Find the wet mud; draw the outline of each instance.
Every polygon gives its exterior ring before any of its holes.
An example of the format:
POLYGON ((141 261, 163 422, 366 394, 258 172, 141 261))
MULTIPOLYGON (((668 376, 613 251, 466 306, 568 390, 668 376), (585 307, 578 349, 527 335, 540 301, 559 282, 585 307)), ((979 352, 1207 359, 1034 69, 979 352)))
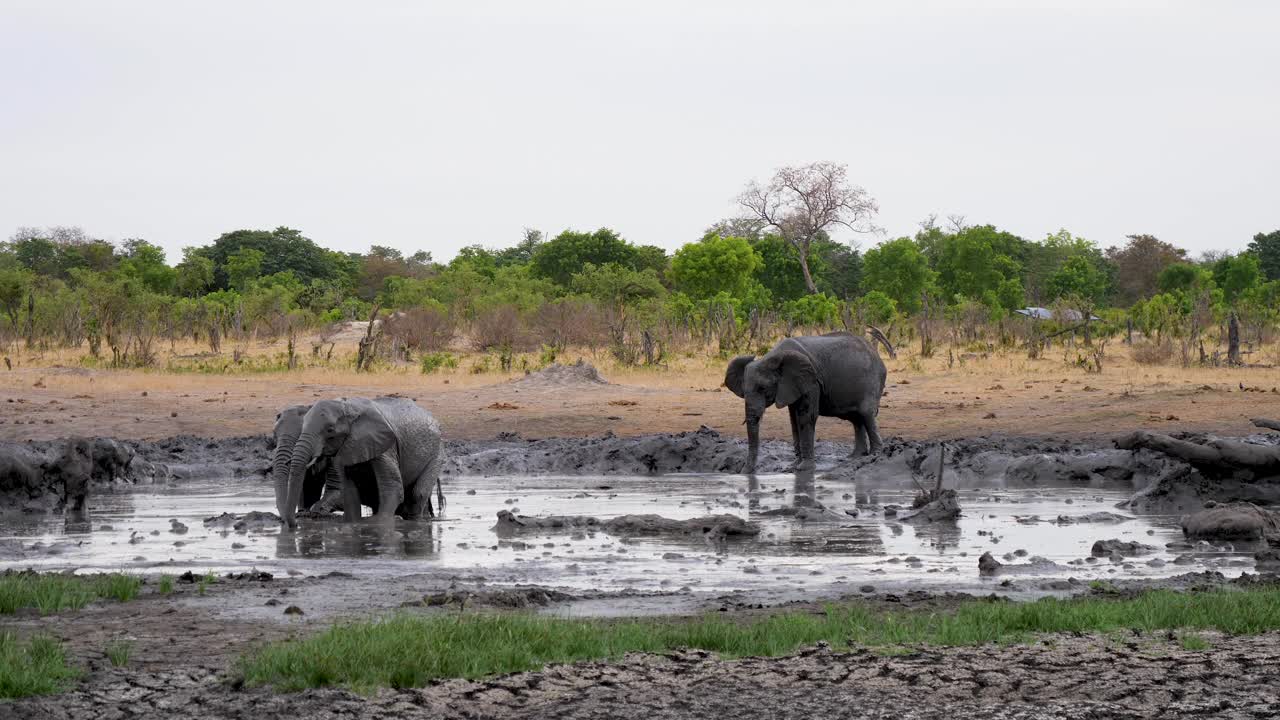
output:
POLYGON ((890 439, 877 457, 850 457, 851 444, 818 443, 816 471, 793 472, 790 442, 763 442, 756 475, 740 475, 746 442, 705 429, 680 434, 526 441, 509 433, 491 441, 448 441, 445 485, 449 512, 435 521, 398 521, 389 526, 304 516, 296 532, 280 528, 267 476, 271 439, 178 437, 156 442, 94 441, 121 458, 105 473, 96 459, 82 510, 67 504, 66 478, 47 480, 68 445, 58 442, 0 445, 0 473, 31 469, 36 481, 0 486, 0 569, 140 573, 148 577, 142 600, 46 617, 0 617, 0 629, 54 633, 89 667, 89 678, 70 694, 3 706, 5 717, 161 717, 198 702, 205 717, 342 716, 532 717, 552 712, 561 717, 675 717, 731 711, 743 717, 816 716, 979 717, 1187 717, 1213 706, 1225 716, 1251 717, 1248 704, 1265 700, 1254 683, 1274 683, 1275 665, 1245 663, 1276 638, 1233 639, 1196 656, 1156 637, 1136 648, 1095 638, 1069 638, 1030 648, 932 651, 894 658, 820 650, 793 658, 725 662, 694 654, 634 657, 618 664, 587 663, 479 683, 451 682, 416 691, 385 692, 369 700, 330 690, 286 696, 227 688, 221 679, 235 658, 258 643, 328 626, 334 619, 480 608, 585 616, 739 612, 856 597, 889 604, 944 603, 953 597, 1001 595, 1017 599, 1087 593, 1099 579, 1115 590, 1202 587, 1243 582, 1277 566, 1267 502, 1280 485, 1259 473, 1215 485, 1184 461, 1150 450, 1025 438, 980 438, 947 442, 943 495, 914 509, 922 489, 936 484, 938 444, 890 439), (101 649, 121 636, 138 643, 136 666, 111 668, 101 649), (171 597, 154 593, 161 573, 179 578, 171 597), (1030 705, 1041 699, 1053 707, 1048 715, 1030 705), (219 581, 205 586, 198 580, 212 571, 219 581))

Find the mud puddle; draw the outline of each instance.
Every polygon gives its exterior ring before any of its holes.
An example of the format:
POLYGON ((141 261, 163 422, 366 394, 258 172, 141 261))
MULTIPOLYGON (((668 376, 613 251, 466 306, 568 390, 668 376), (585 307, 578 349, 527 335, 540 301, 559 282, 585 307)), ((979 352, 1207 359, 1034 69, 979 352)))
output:
POLYGON ((399 582, 404 598, 421 588, 402 581, 409 576, 490 585, 530 584, 629 596, 582 601, 567 611, 577 614, 634 614, 666 608, 687 609, 694 597, 707 600, 733 593, 767 602, 908 589, 1031 596, 1086 587, 1093 580, 1159 578, 1211 568, 1231 577, 1254 567, 1250 548, 1184 546, 1176 516, 1123 514, 1123 522, 1073 522, 1092 513, 1109 512, 1128 492, 1087 488, 961 489, 962 516, 958 521, 916 526, 896 520, 886 506, 909 506, 915 489, 860 488, 856 482, 784 474, 763 476, 709 475, 450 478, 446 516, 434 522, 399 522, 392 528, 304 518, 295 532, 205 527, 205 517, 273 509, 273 492, 261 479, 199 479, 168 487, 141 488, 91 497, 87 520, 39 516, 17 518, 0 526, 0 568, 161 573, 266 571, 281 576, 320 576, 335 572, 399 582), (686 536, 613 537, 603 531, 533 531, 503 538, 492 530, 499 509, 527 515, 577 514, 604 517, 648 513, 679 519, 729 512, 761 525, 756 538, 712 541, 686 536), (1135 541, 1153 548, 1135 557, 1091 557, 1093 543, 1108 539, 1135 541), (977 560, 985 551, 1007 566, 994 576, 980 576, 977 560), (663 594, 668 599, 649 602, 647 594, 663 594))

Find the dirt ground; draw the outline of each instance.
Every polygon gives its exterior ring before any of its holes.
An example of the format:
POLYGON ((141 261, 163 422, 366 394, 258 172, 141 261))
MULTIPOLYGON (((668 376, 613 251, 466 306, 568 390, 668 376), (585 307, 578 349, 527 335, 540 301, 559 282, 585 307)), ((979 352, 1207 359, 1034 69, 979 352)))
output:
MULTIPOLYGON (((50 439, 76 434, 155 440, 181 434, 222 437, 269 433, 278 408, 326 397, 399 393, 413 398, 436 414, 449 439, 489 439, 501 432, 514 432, 528 438, 589 436, 611 431, 621 436, 692 430, 704 425, 729 435, 744 436, 742 402, 721 386, 723 370, 718 363, 685 361, 667 370, 602 370, 608 384, 565 385, 522 381, 523 374, 470 374, 460 370, 444 375, 424 375, 409 368, 369 374, 322 369, 286 373, 217 375, 98 370, 66 366, 21 365, 0 374, 0 440, 50 439)), ((1280 415, 1280 370, 1272 368, 1221 369, 1138 366, 1119 356, 1102 374, 1089 374, 1058 359, 999 356, 947 365, 946 359, 890 361, 888 386, 880 417, 882 435, 917 439, 952 438, 991 434, 1093 439, 1144 428, 1166 432, 1190 430, 1230 436, 1251 435, 1250 417, 1280 415)), ((826 419, 818 423, 818 439, 848 441, 853 433, 845 423, 826 419)), ((789 438, 786 413, 767 412, 762 432, 766 437, 789 438)))
MULTIPOLYGON (((330 618, 261 622, 208 612, 185 586, 170 598, 155 597, 42 618, 27 615, 0 620, 0 627, 59 636, 89 676, 70 693, 0 705, 0 718, 255 718, 278 717, 587 718, 768 717, 1021 718, 1271 717, 1280 699, 1280 634, 1243 638, 1210 637, 1210 650, 1190 653, 1169 636, 1054 637, 1032 646, 913 650, 907 655, 882 656, 866 651, 834 653, 821 647, 789 658, 722 661, 700 653, 630 657, 619 663, 584 663, 477 682, 451 681, 416 690, 385 691, 369 699, 330 689, 290 695, 228 687, 226 670, 252 645, 322 628, 330 618), (135 658, 127 669, 112 668, 102 652, 110 639, 126 634, 136 643, 135 658)), ((489 440, 503 432, 534 438, 673 433, 705 427, 742 438, 742 402, 722 387, 720 361, 681 360, 665 371, 601 367, 606 383, 564 383, 522 375, 457 371, 426 376, 409 367, 365 375, 320 367, 289 373, 212 375, 88 369, 36 358, 0 372, 0 440, 26 441, 80 435, 155 440, 177 436, 232 437, 269 434, 277 409, 325 397, 400 393, 434 411, 450 440, 489 440)), ((915 440, 999 435, 1094 442, 1139 428, 1240 436, 1255 433, 1250 417, 1280 417, 1280 370, 1145 367, 1118 355, 1101 374, 1089 374, 1057 358, 993 357, 892 360, 881 415, 882 434, 915 440)), ((210 587, 210 595, 232 603, 297 592, 303 578, 271 582, 225 581, 210 587)), ((851 441, 847 425, 827 419, 818 425, 819 440, 851 441)), ((766 413, 765 436, 789 438, 785 412, 766 413)), ((449 581, 442 577, 417 590, 444 590, 449 581)))

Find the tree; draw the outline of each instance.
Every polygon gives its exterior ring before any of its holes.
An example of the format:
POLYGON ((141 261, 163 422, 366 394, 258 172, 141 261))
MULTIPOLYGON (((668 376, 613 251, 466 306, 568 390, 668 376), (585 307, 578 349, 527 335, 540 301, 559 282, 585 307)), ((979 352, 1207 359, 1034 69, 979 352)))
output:
POLYGON ((1127 235, 1128 242, 1122 247, 1111 247, 1106 250, 1106 258, 1116 267, 1116 300, 1125 307, 1152 296, 1159 290, 1159 274, 1172 264, 1182 262, 1186 259, 1186 251, 1147 234, 1127 235))
POLYGON ((270 274, 290 270, 306 284, 315 279, 340 279, 354 284, 359 271, 358 261, 343 254, 323 249, 296 229, 281 226, 271 231, 259 230, 238 230, 223 234, 212 245, 200 248, 199 252, 215 262, 215 284, 220 288, 228 287, 227 262, 231 255, 242 248, 250 248, 263 253, 261 273, 270 274))
POLYGON ((120 263, 120 269, 125 275, 137 278, 146 289, 156 293, 167 294, 172 291, 175 280, 175 271, 167 265, 165 254, 162 248, 141 239, 129 239, 122 243, 122 259, 120 263))
POLYGON ((182 261, 174 270, 174 290, 184 297, 197 297, 203 295, 214 283, 214 261, 199 254, 194 247, 185 247, 182 251, 182 261))
POLYGON ((1225 302, 1233 305, 1242 294, 1262 284, 1262 272, 1259 257, 1247 252, 1219 260, 1213 267, 1213 280, 1222 291, 1225 302))
POLYGON ((1204 275, 1212 275, 1206 270, 1196 265, 1184 262, 1169 264, 1160 273, 1157 278, 1157 287, 1161 293, 1173 293, 1179 291, 1189 291, 1204 275))
POLYGON ((1107 288, 1106 277, 1096 265, 1083 256, 1078 255, 1071 258, 1056 272, 1049 279, 1049 288, 1054 298, 1064 300, 1081 314, 1084 325, 1084 338, 1086 344, 1091 344, 1091 322, 1094 309, 1103 301, 1107 288))
POLYGON ((993 245, 993 241, 1000 233, 993 226, 985 225, 966 228, 938 243, 934 268, 938 273, 938 283, 948 298, 980 299, 988 291, 996 291, 1007 278, 1017 278, 1022 270, 1017 262, 1006 254, 998 253, 993 245))
POLYGON ((809 165, 779 168, 768 185, 762 185, 752 181, 738 199, 739 204, 750 213, 750 217, 777 231, 781 237, 796 248, 807 291, 816 295, 818 289, 809 268, 810 248, 815 239, 839 225, 856 232, 870 232, 876 230, 870 219, 878 210, 877 204, 863 188, 847 183, 847 166, 830 162, 816 162, 809 165))
POLYGON ((265 252, 249 247, 243 247, 231 253, 228 257, 225 264, 225 271, 229 286, 241 293, 245 293, 263 273, 265 256, 265 252))
POLYGON ((858 295, 861 286, 863 266, 863 259, 858 249, 825 237, 816 238, 811 248, 810 268, 816 283, 820 291, 829 293, 838 298, 847 299, 858 295))
POLYGON ((753 273, 763 265, 760 257, 744 238, 709 235, 698 242, 684 245, 673 256, 670 265, 669 276, 677 289, 698 300, 709 298, 721 292, 726 292, 739 299, 744 296, 753 280, 753 273))
POLYGON ((0 269, 0 308, 10 320, 11 329, 16 331, 21 310, 25 304, 32 285, 32 276, 31 271, 18 267, 0 269))
POLYGON ((537 229, 524 228, 522 240, 514 246, 497 251, 496 255, 497 265, 501 267, 512 265, 524 265, 529 263, 538 249, 544 242, 543 233, 537 229))
MULTIPOLYGON (((797 299, 807 293, 797 249, 777 235, 771 233, 759 237, 751 241, 752 250, 763 260, 753 276, 771 295, 779 303, 797 299)), ((811 272, 820 276, 826 272, 825 259, 819 254, 811 258, 810 267, 811 272)))
POLYGON ((1276 230, 1269 233, 1259 233, 1255 234, 1247 249, 1249 253, 1253 254, 1259 259, 1260 267, 1267 280, 1280 280, 1280 230, 1276 230))
POLYGON ((1032 303, 1038 305, 1046 305, 1054 299, 1049 280, 1072 257, 1083 257, 1100 266, 1105 260, 1094 243, 1086 239, 1074 236, 1063 228, 1057 232, 1048 235, 1042 242, 1029 244, 1024 266, 1025 287, 1026 293, 1032 303))
POLYGON ((934 283, 935 273, 928 267, 928 262, 912 238, 903 237, 882 244, 867 251, 864 256, 863 267, 863 280, 866 287, 883 292, 894 301, 898 308, 908 313, 920 311, 923 293, 934 283))
POLYGON ((569 286, 575 273, 580 272, 587 263, 600 267, 611 263, 630 269, 636 269, 636 250, 612 229, 602 228, 590 233, 567 230, 539 246, 532 256, 531 265, 536 275, 550 280, 563 287, 569 286))

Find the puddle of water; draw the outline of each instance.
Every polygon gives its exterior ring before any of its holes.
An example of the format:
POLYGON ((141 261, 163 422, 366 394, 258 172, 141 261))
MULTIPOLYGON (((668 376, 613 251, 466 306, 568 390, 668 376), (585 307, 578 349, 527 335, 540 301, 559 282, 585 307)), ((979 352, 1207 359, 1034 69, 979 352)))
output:
POLYGON ((436 522, 398 522, 393 529, 303 519, 299 530, 240 533, 204 528, 202 519, 220 514, 274 509, 273 489, 259 480, 200 480, 169 488, 144 488, 92 497, 87 523, 55 517, 23 518, 0 526, 0 568, 75 569, 79 571, 221 572, 251 569, 319 575, 335 570, 368 577, 397 577, 418 573, 443 573, 500 584, 530 583, 590 590, 730 592, 760 591, 793 597, 852 592, 867 584, 882 592, 896 588, 987 592, 1005 578, 980 578, 976 559, 987 550, 1003 562, 1021 563, 1037 555, 1061 564, 1088 557, 1094 540, 1116 538, 1154 545, 1160 550, 1121 567, 1106 560, 1014 579, 1073 576, 1081 580, 1170 576, 1211 566, 1230 576, 1252 568, 1251 553, 1198 553, 1196 565, 1175 565, 1165 543, 1183 541, 1175 516, 1145 516, 1117 525, 1053 523, 1059 515, 1077 516, 1111 509, 1129 493, 1088 488, 961 490, 962 518, 956 523, 914 527, 869 511, 833 522, 804 522, 763 512, 819 502, 838 511, 863 503, 909 505, 914 490, 859 490, 853 482, 819 480, 816 484, 794 476, 673 475, 658 477, 483 477, 449 479, 447 517, 436 522), (607 518, 630 513, 652 513, 676 519, 731 512, 757 522, 765 529, 758 538, 713 545, 699 538, 670 537, 617 538, 604 534, 533 533, 503 540, 492 531, 497 511, 504 509, 527 515, 580 514, 607 518), (171 533, 171 519, 188 526, 186 534, 171 533), (1152 557, 1166 560, 1164 568, 1146 565, 1152 557), (1023 549, 1028 557, 1002 558, 1023 549))

